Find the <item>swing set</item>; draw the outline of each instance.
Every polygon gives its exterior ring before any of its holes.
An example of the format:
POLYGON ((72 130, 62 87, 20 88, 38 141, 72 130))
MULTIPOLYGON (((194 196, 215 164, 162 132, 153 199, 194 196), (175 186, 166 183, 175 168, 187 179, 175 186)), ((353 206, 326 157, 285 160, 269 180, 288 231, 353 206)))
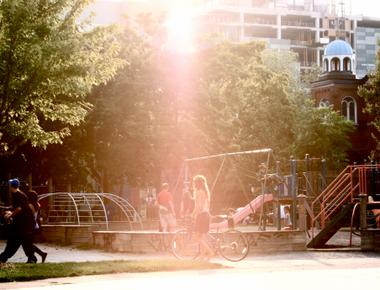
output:
MULTIPOLYGON (((191 177, 198 174, 203 174, 209 181, 211 198, 217 197, 216 192, 220 195, 222 190, 226 190, 227 186, 233 185, 234 187, 231 195, 237 196, 237 192, 236 188, 240 188, 240 192, 244 195, 247 204, 236 211, 233 215, 233 224, 238 224, 251 214, 260 213, 258 220, 258 230, 265 230, 267 217, 265 210, 265 205, 273 201, 273 207, 270 212, 273 217, 273 224, 276 225, 277 230, 281 230, 281 222, 285 205, 291 208, 291 212, 292 228, 295 230, 297 221, 297 196, 299 192, 305 193, 310 198, 312 198, 324 189, 327 183, 327 173, 326 160, 319 158, 311 158, 307 153, 304 159, 295 159, 291 157, 289 164, 290 175, 282 175, 280 172, 280 162, 275 160, 273 154, 273 150, 269 148, 204 156, 185 159, 176 183, 175 193, 182 189, 182 196, 181 205, 184 197, 191 192, 191 177), (256 198, 252 193, 251 187, 246 186, 253 181, 260 184, 256 198), (226 173, 222 178, 222 172, 233 173, 233 178, 226 173), (219 186, 224 181, 224 187, 219 186), (320 167, 320 171, 316 170, 316 167, 320 167), (273 172, 268 171, 272 168, 273 172)), ((211 224, 211 228, 217 229, 229 227, 227 221, 215 224, 211 224)), ((225 204, 228 198, 224 198, 223 201, 225 204)))
MULTIPOLYGON (((268 181, 274 174, 269 174, 270 162, 273 157, 273 150, 269 148, 261 149, 245 151, 226 153, 190 158, 184 160, 182 168, 177 180, 175 188, 175 192, 180 186, 181 180, 183 180, 183 185, 182 190, 184 195, 191 192, 191 176, 198 174, 203 174, 207 177, 211 177, 210 168, 205 168, 204 163, 208 161, 216 161, 217 166, 214 167, 211 171, 215 170, 216 174, 213 179, 209 178, 207 179, 211 181, 210 194, 212 198, 214 196, 217 184, 221 178, 222 172, 227 169, 232 171, 239 185, 241 191, 244 195, 247 201, 252 199, 247 192, 247 185, 245 187, 239 172, 243 172, 246 178, 258 180, 259 178, 258 172, 243 166, 239 166, 239 162, 235 159, 239 157, 251 157, 259 155, 264 156, 263 161, 265 162, 260 162, 260 173, 261 191, 260 195, 250 202, 244 207, 234 214, 234 223, 238 223, 251 214, 256 212, 260 212, 259 223, 259 230, 264 230, 264 204, 272 200, 272 194, 266 192, 268 181)), ((218 224, 212 224, 210 228, 220 228, 228 226, 226 221, 218 224)), ((252 160, 248 160, 248 163, 256 165, 252 160)))

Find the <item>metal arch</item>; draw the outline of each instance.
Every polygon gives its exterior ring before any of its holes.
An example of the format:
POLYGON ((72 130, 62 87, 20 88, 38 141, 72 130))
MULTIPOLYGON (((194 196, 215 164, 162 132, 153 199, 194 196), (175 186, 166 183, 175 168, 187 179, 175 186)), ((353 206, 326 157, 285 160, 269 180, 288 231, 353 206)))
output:
MULTIPOLYGON (((135 217, 137 222, 140 224, 141 229, 143 228, 142 221, 141 217, 133 206, 129 202, 129 201, 118 196, 114 194, 108 193, 78 193, 58 192, 55 193, 50 193, 42 194, 38 196, 38 200, 44 199, 48 197, 61 195, 70 197, 75 207, 76 212, 77 216, 78 225, 80 225, 80 220, 79 211, 76 202, 75 197, 82 197, 86 196, 85 199, 88 205, 88 197, 92 196, 96 197, 99 201, 102 207, 104 214, 105 222, 108 230, 109 226, 109 222, 106 209, 102 198, 106 198, 116 204, 124 214, 132 230, 133 217, 135 217), (132 218, 130 217, 132 212, 132 218)), ((92 211, 90 208, 91 213, 92 215, 92 211)))
POLYGON ((73 197, 70 193, 64 192, 58 192, 54 193, 49 193, 43 194, 38 196, 38 201, 39 201, 48 197, 52 197, 62 195, 68 195, 72 201, 73 204, 75 208, 77 216, 78 225, 80 225, 80 221, 79 214, 75 199, 73 197))
POLYGON ((55 193, 50 193, 42 194, 38 195, 38 200, 41 200, 46 198, 47 197, 58 195, 62 194, 63 195, 68 193, 64 192, 57 192, 55 193))
POLYGON ((67 193, 67 194, 72 200, 73 201, 77 216, 78 225, 80 225, 80 218, 78 208, 76 202, 71 193, 67 193))
MULTIPOLYGON (((131 220, 125 206, 121 203, 126 203, 127 207, 129 207, 134 214, 138 219, 139 224, 140 222, 140 226, 142 229, 142 221, 140 216, 134 207, 126 200, 116 195, 109 193, 98 193, 98 195, 108 199, 114 202, 123 212, 127 218, 130 225, 131 230, 132 229, 132 225, 133 219, 131 222, 131 220)), ((129 208, 128 211, 130 211, 129 208)))
POLYGON ((141 226, 142 228, 142 219, 138 212, 137 211, 128 200, 126 200, 116 195, 112 194, 109 194, 118 200, 120 200, 122 202, 126 203, 130 210, 134 213, 134 217, 137 219, 141 226))
POLYGON ((131 220, 127 211, 125 207, 118 201, 112 197, 112 194, 108 194, 98 193, 98 196, 103 196, 101 197, 106 198, 114 202, 122 211, 126 217, 128 221, 130 227, 132 230, 131 220), (109 195, 111 196, 108 196, 109 195))
MULTIPOLYGON (((123 207, 124 208, 126 206, 128 211, 134 212, 133 213, 134 215, 138 220, 142 228, 142 221, 141 217, 133 206, 126 200, 114 194, 108 193, 99 193, 99 195, 101 195, 108 199, 109 199, 117 204, 121 204, 123 207), (123 205, 124 202, 126 205, 123 205)), ((127 216, 128 218, 128 213, 124 212, 126 211, 124 209, 123 211, 127 216)))
POLYGON ((107 212, 103 201, 101 197, 100 198, 99 194, 95 194, 95 195, 99 200, 103 208, 104 216, 106 224, 106 229, 109 230, 109 225, 107 212))
POLYGON ((86 203, 89 209, 90 215, 90 216, 93 224, 94 222, 94 220, 91 206, 85 194, 82 194, 82 196, 84 199, 84 200, 86 203))

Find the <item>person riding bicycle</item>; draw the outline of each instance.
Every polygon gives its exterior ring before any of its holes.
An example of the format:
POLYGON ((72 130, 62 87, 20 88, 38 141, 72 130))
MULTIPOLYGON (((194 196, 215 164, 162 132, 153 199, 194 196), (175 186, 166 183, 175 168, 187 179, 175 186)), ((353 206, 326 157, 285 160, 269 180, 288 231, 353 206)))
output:
POLYGON ((210 195, 208 187, 206 178, 202 175, 198 175, 193 178, 194 201, 195 200, 194 210, 192 216, 195 221, 194 227, 194 231, 197 235, 198 240, 200 245, 200 252, 199 259, 204 259, 208 260, 214 254, 207 242, 207 235, 209 231, 210 219, 210 195))

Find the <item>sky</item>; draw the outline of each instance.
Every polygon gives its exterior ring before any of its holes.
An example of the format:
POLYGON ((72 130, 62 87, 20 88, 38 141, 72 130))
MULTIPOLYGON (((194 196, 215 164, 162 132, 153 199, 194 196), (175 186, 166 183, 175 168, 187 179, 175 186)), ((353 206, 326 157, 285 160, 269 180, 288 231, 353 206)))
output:
MULTIPOLYGON (((376 17, 380 18, 380 0, 346 0, 348 4, 349 3, 352 2, 352 11, 354 15, 361 14, 368 16, 376 17)), ((156 0, 107 0, 105 1, 114 2, 132 1, 137 2, 152 2, 156 0)), ((172 3, 177 3, 181 1, 184 2, 189 2, 189 0, 171 0, 174 2, 172 3)), ((339 0, 335 1, 339 2, 339 0)))
POLYGON ((378 0, 352 0, 352 10, 353 14, 362 14, 366 16, 370 16, 380 18, 380 1, 378 0))

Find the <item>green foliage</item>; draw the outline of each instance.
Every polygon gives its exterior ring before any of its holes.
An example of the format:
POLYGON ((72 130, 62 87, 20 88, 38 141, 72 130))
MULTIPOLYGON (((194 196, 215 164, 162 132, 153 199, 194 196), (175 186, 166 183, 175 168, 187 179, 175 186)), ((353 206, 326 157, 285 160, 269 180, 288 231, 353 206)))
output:
MULTIPOLYGON (((103 190, 119 190, 115 185, 124 185, 126 176, 130 185, 158 185, 162 178, 174 184, 184 158, 203 155, 269 147, 275 151, 275 159, 285 161, 292 155, 302 158, 305 153, 328 158, 330 162, 345 161, 345 151, 349 146, 347 135, 352 129, 352 125, 330 109, 318 109, 311 103, 307 84, 301 83, 295 55, 289 52, 267 49, 264 43, 256 42, 243 44, 217 43, 191 55, 182 55, 161 49, 151 36, 159 26, 147 14, 137 20, 144 25, 137 29, 128 24, 117 36, 117 42, 122 45, 118 53, 110 47, 112 58, 125 60, 126 65, 118 70, 114 79, 96 87, 88 98, 83 98, 92 86, 85 86, 80 96, 64 91, 65 100, 71 100, 70 95, 80 103, 78 110, 84 109, 83 114, 73 113, 69 106, 64 116, 69 125, 77 125, 86 114, 90 103, 93 108, 85 123, 73 131, 72 136, 67 138, 63 145, 54 145, 38 153, 25 153, 35 169, 49 176, 59 177, 62 182, 78 185, 87 183, 89 174, 98 184, 103 184, 103 190), (113 184, 113 189, 106 184, 113 184)), ((42 110, 44 115, 57 119, 55 107, 48 105, 42 110)), ((252 162, 238 165, 255 171, 258 167, 252 162)), ((60 83, 53 86, 50 93, 62 90, 60 83)), ((66 134, 64 125, 57 133, 66 134)), ((55 105, 56 98, 47 98, 55 105)), ((42 133, 52 134, 44 129, 42 133)), ((86 190, 85 186, 77 189, 86 190)), ((103 31, 99 28, 94 31, 103 31)))
POLYGON ((32 146, 46 148, 47 144, 61 143, 65 137, 69 136, 73 126, 77 126, 84 121, 85 117, 93 106, 85 99, 93 87, 107 82, 116 72, 123 62, 118 57, 118 47, 114 35, 114 28, 108 27, 92 28, 84 22, 80 22, 78 18, 89 1, 85 0, 40 1, 34 0, 5 0, 0 2, 0 16, 1 20, 0 33, 1 44, 0 49, 0 134, 1 150, 13 152, 17 146, 26 142, 30 142, 32 146))
POLYGON ((376 69, 373 73, 369 74, 369 78, 366 84, 358 89, 358 95, 362 97, 365 101, 365 105, 364 112, 369 114, 374 117, 372 124, 375 127, 378 134, 372 136, 377 142, 378 146, 377 147, 377 151, 380 152, 380 141, 379 137, 380 129, 380 51, 378 51, 377 56, 377 62, 376 69))
POLYGON ((344 118, 337 112, 332 110, 332 108, 316 108, 313 102, 306 99, 302 105, 298 107, 298 111, 296 117, 296 125, 294 128, 294 133, 295 139, 293 145, 293 152, 298 156, 303 156, 306 154, 323 157, 329 160, 330 165, 346 161, 346 152, 351 148, 351 144, 348 138, 348 134, 354 130, 354 124, 344 118))
POLYGON ((330 109, 321 109, 315 107, 308 94, 307 85, 301 83, 295 57, 292 53, 266 49, 261 45, 256 43, 239 45, 226 43, 213 48, 210 54, 205 73, 205 92, 202 96, 200 103, 208 104, 208 109, 200 119, 203 131, 212 137, 207 140, 212 143, 213 152, 221 152, 262 148, 273 148, 277 159, 286 161, 292 155, 301 157, 306 153, 316 156, 322 156, 333 161, 344 161, 346 157, 345 151, 350 147, 347 134, 353 130, 352 124, 330 109))

